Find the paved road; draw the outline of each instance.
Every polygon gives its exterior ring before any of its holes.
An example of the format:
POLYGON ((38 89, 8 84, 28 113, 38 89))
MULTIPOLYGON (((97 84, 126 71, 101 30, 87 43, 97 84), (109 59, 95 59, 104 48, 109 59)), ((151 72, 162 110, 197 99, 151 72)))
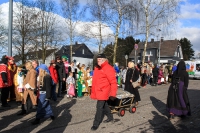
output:
MULTIPOLYGON (((200 133, 200 84, 199 80, 191 80, 189 86, 188 92, 190 100, 192 112, 192 116, 184 119, 177 117, 173 120, 169 121, 167 117, 167 114, 165 106, 167 94, 168 89, 169 85, 162 85, 155 87, 148 86, 145 88, 141 88, 139 89, 142 101, 138 105, 136 113, 132 114, 127 111, 124 117, 119 117, 116 113, 114 116, 116 122, 113 124, 110 123, 106 124, 102 123, 96 132, 99 133, 157 133, 162 133, 169 132, 174 133, 178 132, 191 133, 200 133)), ((93 121, 96 109, 96 101, 90 100, 89 96, 81 99, 77 99, 69 100, 65 97, 57 103, 52 103, 52 105, 56 119, 53 121, 49 119, 45 120, 42 120, 40 125, 31 125, 31 120, 32 122, 35 116, 35 112, 32 112, 25 116, 19 116, 15 115, 21 110, 16 106, 15 102, 11 102, 12 108, 8 109, 0 108, 0 132, 5 133, 27 133, 31 132, 33 133, 37 132, 46 133, 87 133, 95 131, 90 131, 93 121)))

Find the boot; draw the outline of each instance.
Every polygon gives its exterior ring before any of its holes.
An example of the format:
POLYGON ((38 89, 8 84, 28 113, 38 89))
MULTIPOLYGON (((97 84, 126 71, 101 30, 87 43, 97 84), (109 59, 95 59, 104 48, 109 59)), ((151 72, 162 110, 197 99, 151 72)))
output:
POLYGON ((37 119, 37 118, 31 123, 34 125, 39 124, 40 123, 40 119, 37 119))
POLYGON ((24 104, 22 104, 22 111, 18 114, 16 115, 25 115, 26 113, 26 111, 24 107, 24 104))
POLYGON ((19 114, 16 115, 25 115, 26 114, 26 110, 22 110, 19 114))

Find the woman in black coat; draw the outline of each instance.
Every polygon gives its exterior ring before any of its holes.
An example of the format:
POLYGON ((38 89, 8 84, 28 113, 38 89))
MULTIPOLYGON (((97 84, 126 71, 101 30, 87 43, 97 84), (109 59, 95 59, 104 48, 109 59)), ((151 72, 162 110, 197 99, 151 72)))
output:
POLYGON ((172 78, 172 82, 170 86, 168 91, 167 102, 167 109, 170 115, 170 117, 168 118, 173 119, 174 117, 174 115, 181 116, 191 115, 190 104, 187 92, 187 90, 189 82, 189 76, 186 70, 185 62, 182 60, 178 63, 177 70, 173 73, 172 78))
POLYGON ((138 89, 139 88, 133 88, 132 83, 133 82, 137 81, 139 78, 139 72, 135 67, 133 62, 132 61, 128 63, 128 69, 126 75, 125 84, 125 88, 124 90, 129 92, 135 96, 134 99, 135 104, 138 105, 138 101, 141 101, 140 96, 138 89))

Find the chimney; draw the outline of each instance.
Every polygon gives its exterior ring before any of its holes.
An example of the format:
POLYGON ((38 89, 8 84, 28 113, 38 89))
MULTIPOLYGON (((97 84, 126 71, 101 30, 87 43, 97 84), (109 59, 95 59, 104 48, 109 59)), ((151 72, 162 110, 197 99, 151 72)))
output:
POLYGON ((151 42, 152 43, 154 43, 154 39, 152 37, 151 42))
POLYGON ((161 42, 165 41, 164 40, 162 36, 161 38, 161 42))
POLYGON ((78 45, 78 42, 76 40, 75 45, 78 45))

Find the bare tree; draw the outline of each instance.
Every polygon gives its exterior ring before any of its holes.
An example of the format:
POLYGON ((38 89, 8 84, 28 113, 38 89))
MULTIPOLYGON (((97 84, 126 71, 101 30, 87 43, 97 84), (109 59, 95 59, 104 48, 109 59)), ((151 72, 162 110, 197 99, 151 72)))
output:
MULTIPOLYGON (((6 41, 7 43, 7 38, 6 38, 8 33, 7 32, 5 25, 2 20, 4 20, 0 17, 0 50, 3 55, 6 50, 7 52, 7 44, 6 41)), ((1 17, 2 12, 0 8, 0 15, 1 17)))
POLYGON ((87 25, 87 27, 85 31, 88 36, 89 37, 93 39, 97 39, 96 40, 98 44, 98 47, 99 53, 102 53, 102 47, 104 42, 103 41, 106 36, 104 34, 103 36, 103 31, 107 26, 107 25, 103 23, 106 21, 107 17, 106 9, 105 4, 106 0, 89 0, 85 8, 88 9, 89 9, 91 16, 91 21, 92 23, 87 25), (96 33, 91 30, 95 28, 93 27, 96 27, 97 31, 96 33))
POLYGON ((176 16, 178 5, 178 0, 136 0, 138 6, 137 7, 140 13, 140 19, 139 28, 139 32, 144 33, 145 33, 145 42, 143 55, 142 62, 143 63, 145 62, 145 58, 147 45, 149 34, 151 34, 151 32, 156 32, 156 29, 163 29, 163 32, 169 25, 174 24, 174 22, 177 18, 177 14, 176 16))
POLYGON ((56 13, 55 15, 56 9, 55 2, 54 2, 51 0, 37 0, 36 3, 36 7, 40 9, 35 15, 35 17, 37 20, 37 27, 35 27, 35 30, 37 30, 37 37, 35 37, 36 41, 35 39, 36 44, 38 44, 40 45, 36 47, 39 48, 43 49, 42 50, 42 59, 43 63, 45 63, 46 57, 46 50, 53 47, 57 44, 58 40, 57 32, 59 34, 60 34, 56 28, 56 13))
POLYGON ((63 15, 65 19, 67 29, 66 34, 67 34, 69 38, 70 48, 70 61, 74 60, 72 58, 72 51, 73 53, 72 49, 74 41, 76 34, 76 27, 81 16, 80 17, 79 8, 79 0, 62 0, 62 9, 63 15))
POLYGON ((33 41, 32 35, 33 37, 32 33, 34 26, 33 27, 34 22, 32 19, 33 14, 32 13, 34 10, 34 8, 30 8, 29 6, 31 5, 29 1, 27 0, 19 0, 21 1, 16 3, 17 10, 14 10, 13 17, 14 17, 13 26, 13 41, 14 49, 15 47, 14 53, 18 54, 22 61, 22 64, 24 64, 27 58, 27 53, 31 51, 34 46, 32 44, 32 39, 33 41))
POLYGON ((136 18, 138 13, 135 7, 132 2, 133 1, 127 0, 128 1, 120 0, 111 0, 106 2, 107 6, 107 8, 110 10, 108 11, 109 17, 107 17, 107 21, 109 24, 114 30, 114 41, 113 58, 113 65, 116 61, 116 54, 118 45, 118 41, 119 35, 120 35, 122 31, 121 30, 122 22, 125 21, 129 21, 133 18, 136 18))

